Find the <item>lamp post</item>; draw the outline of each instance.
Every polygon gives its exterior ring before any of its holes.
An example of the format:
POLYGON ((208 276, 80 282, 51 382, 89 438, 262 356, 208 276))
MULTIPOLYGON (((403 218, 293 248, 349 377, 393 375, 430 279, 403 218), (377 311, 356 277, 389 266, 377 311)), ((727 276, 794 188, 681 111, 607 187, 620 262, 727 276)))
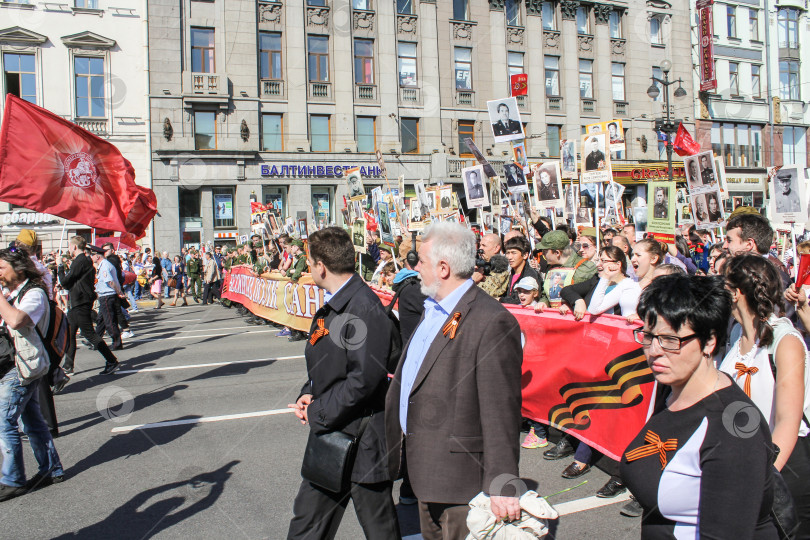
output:
POLYGON ((659 97, 660 91, 656 83, 660 84, 664 87, 665 105, 666 112, 664 118, 659 118, 655 120, 655 127, 656 131, 665 133, 667 137, 666 148, 667 152, 668 174, 669 182, 674 180, 672 160, 673 150, 672 134, 677 133, 678 129, 678 123, 671 118, 669 88, 673 84, 678 83, 678 87, 674 92, 674 97, 679 98, 686 96, 687 92, 682 85, 683 81, 681 78, 671 81, 669 79, 669 75, 672 65, 671 60, 663 60, 660 66, 664 76, 664 80, 653 77, 651 78, 653 82, 647 91, 647 95, 654 100, 659 97))

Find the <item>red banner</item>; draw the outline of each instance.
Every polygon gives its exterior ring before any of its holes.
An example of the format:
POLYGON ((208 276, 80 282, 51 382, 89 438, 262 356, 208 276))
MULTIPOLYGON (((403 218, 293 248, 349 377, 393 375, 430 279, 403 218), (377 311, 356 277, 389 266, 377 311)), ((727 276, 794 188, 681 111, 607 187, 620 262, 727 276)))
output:
POLYGON ((796 282, 796 286, 797 292, 803 285, 810 284, 810 255, 806 254, 799 255, 799 263, 796 282))
POLYGON ((571 435, 617 461, 626 447, 645 424, 650 414, 655 392, 654 378, 640 347, 633 338, 632 331, 635 325, 630 325, 621 317, 604 315, 577 322, 570 315, 562 316, 553 310, 537 314, 532 310, 508 305, 520 324, 524 339, 523 379, 522 384, 523 416, 550 425, 571 435))
POLYGON ((717 84, 713 51, 713 0, 698 0, 696 6, 699 16, 699 34, 701 86, 700 91, 709 91, 717 88, 717 84))
POLYGON ((514 96, 527 95, 528 91, 528 74, 517 74, 515 75, 511 75, 510 79, 511 87, 511 95, 514 96))
POLYGON ((674 145, 674 150, 679 156, 684 157, 699 153, 701 149, 700 145, 695 141, 684 125, 680 123, 673 145, 674 145))

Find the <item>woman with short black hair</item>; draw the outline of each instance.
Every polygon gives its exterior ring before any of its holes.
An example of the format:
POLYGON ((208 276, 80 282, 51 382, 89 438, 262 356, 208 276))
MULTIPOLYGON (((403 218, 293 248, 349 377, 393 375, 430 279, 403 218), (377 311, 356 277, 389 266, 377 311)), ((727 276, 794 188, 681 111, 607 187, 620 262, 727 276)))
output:
POLYGON ((713 357, 724 346, 731 309, 731 296, 720 278, 670 275, 657 278, 642 292, 637 313, 645 325, 634 332, 636 340, 641 344, 656 381, 672 390, 626 450, 621 460, 621 477, 643 508, 642 538, 695 538, 776 539, 779 535, 770 515, 773 501, 773 467, 774 451, 768 427, 761 415, 750 415, 753 404, 741 389, 715 367, 713 357), (742 437, 736 426, 748 427, 742 437))

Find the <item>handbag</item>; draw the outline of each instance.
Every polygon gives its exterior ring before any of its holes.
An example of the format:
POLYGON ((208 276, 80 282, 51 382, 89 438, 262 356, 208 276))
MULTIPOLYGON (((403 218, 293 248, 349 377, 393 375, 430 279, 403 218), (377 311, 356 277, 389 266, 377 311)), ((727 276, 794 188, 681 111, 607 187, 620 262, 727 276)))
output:
POLYGON ((317 435, 310 430, 301 470, 301 474, 304 479, 317 486, 333 493, 342 493, 348 485, 357 449, 357 445, 367 426, 371 416, 367 416, 362 419, 357 435, 353 436, 341 431, 334 431, 317 435))
POLYGON ((176 288, 177 286, 177 279, 172 277, 172 278, 169 279, 167 285, 170 288, 176 288))

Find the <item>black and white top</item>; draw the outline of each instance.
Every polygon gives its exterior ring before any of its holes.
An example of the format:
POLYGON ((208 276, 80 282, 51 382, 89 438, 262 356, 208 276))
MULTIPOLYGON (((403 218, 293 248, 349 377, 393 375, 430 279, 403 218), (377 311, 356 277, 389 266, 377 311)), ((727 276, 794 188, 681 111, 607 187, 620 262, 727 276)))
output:
POLYGON ((767 422, 736 383, 715 392, 689 408, 679 411, 664 409, 653 415, 641 431, 626 449, 621 462, 621 477, 643 508, 642 539, 778 539, 778 534, 769 516, 773 498, 773 448, 767 422))

